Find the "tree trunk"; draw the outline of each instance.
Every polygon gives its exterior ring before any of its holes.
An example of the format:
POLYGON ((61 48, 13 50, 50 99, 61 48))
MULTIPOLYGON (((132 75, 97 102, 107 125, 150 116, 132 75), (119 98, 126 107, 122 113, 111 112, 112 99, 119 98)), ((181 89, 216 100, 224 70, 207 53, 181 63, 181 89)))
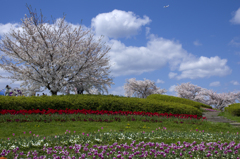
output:
POLYGON ((57 95, 57 91, 51 91, 52 96, 57 95))

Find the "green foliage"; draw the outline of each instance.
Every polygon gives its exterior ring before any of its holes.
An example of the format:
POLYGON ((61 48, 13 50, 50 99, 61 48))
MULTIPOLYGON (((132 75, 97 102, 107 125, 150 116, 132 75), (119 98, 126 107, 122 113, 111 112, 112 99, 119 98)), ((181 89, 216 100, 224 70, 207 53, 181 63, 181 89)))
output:
POLYGON ((178 103, 189 105, 194 107, 198 109, 201 107, 209 108, 212 109, 212 107, 208 105, 201 103, 193 101, 188 99, 177 97, 165 95, 159 94, 151 94, 153 95, 149 95, 147 98, 148 100, 152 100, 153 99, 167 102, 178 103))
POLYGON ((122 111, 133 111, 156 112, 161 113, 184 114, 189 114, 201 116, 202 112, 199 106, 194 107, 180 102, 179 103, 153 99, 134 98, 130 98, 118 96, 108 95, 96 95, 85 94, 81 95, 75 95, 57 96, 25 97, 0 97, 0 109, 7 109, 7 110, 11 109, 20 110, 24 109, 25 110, 36 109, 43 110, 43 109, 47 110, 48 108, 53 109, 67 109, 65 108, 71 109, 102 110, 117 111, 121 110, 122 111))
POLYGON ((240 116, 240 103, 236 103, 229 105, 229 106, 224 108, 224 110, 228 112, 234 116, 240 116))

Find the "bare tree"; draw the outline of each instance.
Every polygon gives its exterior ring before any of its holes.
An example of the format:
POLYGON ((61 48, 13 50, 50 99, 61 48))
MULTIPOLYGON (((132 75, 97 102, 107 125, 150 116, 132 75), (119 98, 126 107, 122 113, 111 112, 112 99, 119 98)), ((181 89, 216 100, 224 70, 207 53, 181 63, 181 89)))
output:
POLYGON ((52 24, 46 23, 43 18, 42 11, 40 17, 37 16, 36 9, 33 13, 31 6, 27 6, 30 16, 25 15, 20 30, 13 29, 2 38, 0 42, 0 50, 10 58, 8 61, 3 55, 0 58, 3 63, 0 67, 13 75, 10 77, 4 77, 0 76, 2 78, 7 78, 13 81, 26 81, 20 86, 26 86, 30 85, 30 91, 40 90, 43 86, 45 91, 47 88, 53 95, 57 95, 57 92, 66 92, 66 88, 71 88, 71 91, 74 91, 74 87, 81 82, 87 85, 91 84, 100 90, 102 88, 108 92, 108 91, 105 85, 108 85, 111 89, 111 84, 113 84, 112 79, 107 77, 109 68, 108 64, 109 58, 104 57, 111 48, 100 43, 102 36, 97 42, 93 42, 93 34, 88 35, 91 30, 83 31, 82 26, 75 27, 65 21, 65 14, 62 19, 52 20, 52 24), (15 64, 11 63, 13 59, 16 63, 15 64))

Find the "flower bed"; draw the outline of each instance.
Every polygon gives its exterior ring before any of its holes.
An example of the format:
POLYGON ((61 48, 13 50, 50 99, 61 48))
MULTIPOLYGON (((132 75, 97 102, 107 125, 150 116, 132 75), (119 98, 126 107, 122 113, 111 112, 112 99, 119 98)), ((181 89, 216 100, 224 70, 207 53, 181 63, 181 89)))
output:
MULTIPOLYGON (((157 127, 154 129, 139 128, 139 132, 124 132, 112 130, 106 132, 103 127, 98 130, 91 132, 76 133, 75 130, 67 130, 63 136, 58 134, 46 136, 39 134, 34 134, 30 131, 29 133, 23 132, 23 136, 18 134, 13 133, 12 137, 8 137, 0 140, 0 155, 9 159, 16 158, 32 158, 37 159, 50 158, 57 159, 64 158, 68 159, 85 158, 91 159, 98 158, 119 158, 123 159, 140 158, 177 158, 181 159, 192 158, 239 158, 240 154, 238 150, 240 147, 240 137, 238 133, 221 133, 209 133, 197 128, 193 131, 168 131, 166 127, 157 127), (198 142, 203 140, 203 142, 198 142)), ((18 111, 12 110, 1 110, 0 121, 3 123, 12 122, 37 122, 60 121, 58 122, 73 121, 81 121, 79 127, 84 121, 91 122, 113 122, 130 121, 134 123, 141 122, 155 122, 163 124, 165 121, 182 124, 195 122, 200 126, 203 121, 198 119, 204 119, 196 116, 184 114, 150 113, 146 112, 114 111, 72 110, 50 110, 22 110, 18 111)), ((129 123, 125 129, 131 129, 129 123)))
POLYGON ((1 146, 2 152, 0 152, 1 155, 10 158, 19 158, 26 157, 35 159, 50 158, 56 159, 63 158, 69 159, 84 158, 136 158, 182 158, 182 159, 190 157, 191 158, 239 158, 240 155, 238 151, 240 147, 240 143, 235 143, 234 140, 238 140, 240 139, 238 134, 210 134, 203 131, 191 132, 186 132, 182 133, 176 132, 168 133, 165 127, 162 129, 156 127, 156 130, 149 133, 145 132, 133 133, 128 133, 106 132, 108 133, 97 132, 89 134, 81 133, 83 134, 75 134, 75 132, 71 135, 71 130, 66 130, 65 135, 49 137, 46 137, 35 135, 29 139, 24 138, 10 139, 6 141, 2 141, 1 146), (157 140, 161 141, 168 138, 174 138, 185 138, 192 139, 201 138, 206 141, 196 145, 195 141, 191 143, 183 142, 182 144, 180 141, 176 143, 167 144, 163 142, 153 142, 157 140), (25 149, 30 147, 42 147, 40 151, 32 151, 24 152, 20 150, 25 149), (221 142, 225 140, 231 140, 231 143, 221 142), (147 142, 143 140, 149 140, 147 142))
POLYGON ((22 110, 18 111, 14 110, 1 110, 0 113, 3 115, 0 115, 0 123, 11 122, 47 122, 58 121, 62 122, 73 121, 82 121, 99 122, 128 121, 132 121, 155 122, 162 122, 171 117, 172 121, 182 123, 190 120, 185 120, 185 121, 182 119, 195 119, 195 121, 201 119, 207 119, 204 117, 201 118, 193 115, 181 114, 156 113, 142 112, 119 111, 104 111, 82 110, 68 110, 70 109, 62 110, 57 110, 49 109, 48 111, 44 110, 40 111, 41 110, 22 110))
POLYGON ((53 109, 43 110, 36 109, 30 110, 18 110, 20 111, 12 110, 0 110, 0 114, 4 115, 6 114, 10 114, 14 115, 19 114, 25 115, 26 114, 55 114, 53 113, 62 114, 93 114, 102 115, 106 114, 111 115, 133 115, 150 116, 159 116, 174 117, 193 118, 197 119, 201 119, 201 117, 198 118, 197 115, 179 114, 164 113, 160 113, 154 112, 156 113, 146 112, 142 112, 144 111, 139 112, 133 111, 135 112, 127 111, 116 111, 98 110, 84 110, 86 109, 80 110, 71 110, 67 108, 65 109, 67 110, 61 110, 53 109))

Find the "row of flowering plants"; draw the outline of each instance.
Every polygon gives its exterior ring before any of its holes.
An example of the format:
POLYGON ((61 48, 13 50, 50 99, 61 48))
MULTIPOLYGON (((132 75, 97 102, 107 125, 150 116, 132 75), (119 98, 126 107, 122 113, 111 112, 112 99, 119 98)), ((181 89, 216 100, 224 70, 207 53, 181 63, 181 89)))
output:
POLYGON ((83 110, 76 109, 78 110, 73 110, 66 108, 66 110, 62 110, 52 109, 49 108, 48 110, 43 109, 43 110, 36 109, 30 110, 18 110, 20 111, 14 110, 0 110, 0 114, 4 115, 5 114, 10 114, 14 115, 19 114, 25 115, 26 114, 56 114, 54 113, 61 114, 88 114, 105 115, 103 114, 112 115, 131 115, 150 116, 159 116, 174 117, 191 118, 200 119, 203 117, 197 117, 197 115, 182 114, 160 113, 154 112, 156 113, 146 112, 142 112, 144 111, 139 112, 133 111, 135 112, 129 111, 120 111, 122 110, 116 111, 98 110, 89 110, 81 109, 83 110))
MULTIPOLYGON (((189 121, 194 121, 198 123, 200 122, 200 117, 194 116, 195 115, 179 114, 157 113, 141 112, 119 111, 112 111, 100 110, 102 111, 96 110, 72 110, 68 109, 64 110, 57 110, 49 109, 48 111, 44 110, 40 111, 41 110, 22 110, 18 111, 14 110, 1 110, 0 113, 3 115, 0 115, 0 123, 11 122, 45 122, 58 121, 62 122, 71 121, 83 121, 98 122, 129 121, 155 122, 163 122, 167 120, 169 121, 170 120, 178 123, 184 123, 186 120, 189 124, 189 121)), ((202 121, 207 118, 201 117, 202 121)))
POLYGON ((108 158, 115 159, 119 158, 124 159, 131 159, 146 158, 150 159, 157 158, 188 159, 186 158, 204 159, 208 158, 215 159, 239 159, 240 155, 238 149, 240 149, 240 143, 236 143, 240 138, 239 134, 228 133, 224 134, 223 133, 213 134, 202 131, 196 130, 196 132, 168 132, 166 127, 157 128, 151 132, 123 133, 109 131, 111 132, 102 132, 100 131, 92 133, 76 133, 66 129, 65 135, 58 135, 45 137, 40 135, 34 135, 29 138, 22 137, 20 138, 13 138, 3 141, 2 139, 0 146, 0 155, 1 155, 10 159, 20 158, 43 159, 49 158, 58 159, 99 159, 108 158), (168 144, 161 141, 163 141, 170 138, 181 139, 192 139, 194 142, 180 142, 170 143, 168 144), (203 139, 205 140, 197 143, 195 139, 203 139), (34 150, 28 151, 29 147, 34 150))

